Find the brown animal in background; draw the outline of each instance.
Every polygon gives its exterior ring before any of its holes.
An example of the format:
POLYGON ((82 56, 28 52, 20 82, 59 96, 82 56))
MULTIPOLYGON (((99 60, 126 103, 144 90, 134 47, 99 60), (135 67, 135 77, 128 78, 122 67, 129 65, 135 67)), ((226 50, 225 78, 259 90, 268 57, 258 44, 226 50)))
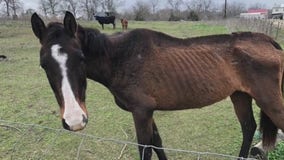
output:
POLYGON ((126 18, 122 18, 121 21, 121 23, 123 31, 127 30, 128 26, 128 20, 126 18))
POLYGON ((40 64, 44 69, 61 109, 63 128, 74 131, 82 129, 86 126, 88 116, 85 104, 86 77, 103 84, 113 94, 116 104, 121 108, 132 113, 136 130, 139 149, 141 159, 146 160, 151 159, 153 149, 161 160, 167 159, 162 146, 162 141, 153 117, 153 111, 158 110, 178 110, 204 107, 224 99, 230 95, 234 108, 242 129, 243 139, 239 156, 248 157, 250 147, 256 127, 256 123, 253 115, 252 104, 253 98, 261 110, 260 127, 263 133, 263 145, 268 148, 274 145, 278 128, 284 130, 284 109, 281 89, 283 80, 283 53, 280 46, 271 38, 263 34, 250 32, 208 36, 185 39, 175 38, 160 32, 144 29, 135 29, 129 32, 109 36, 102 34, 97 30, 82 27, 77 24, 74 17, 70 12, 66 12, 64 23, 50 23, 47 27, 36 13, 31 18, 33 32, 39 39, 42 46, 40 52, 40 64))

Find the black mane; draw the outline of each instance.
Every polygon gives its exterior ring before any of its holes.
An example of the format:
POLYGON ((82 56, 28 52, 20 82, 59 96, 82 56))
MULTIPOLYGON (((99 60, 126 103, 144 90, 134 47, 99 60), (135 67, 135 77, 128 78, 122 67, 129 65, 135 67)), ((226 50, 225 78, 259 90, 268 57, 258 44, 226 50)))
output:
POLYGON ((165 47, 188 46, 195 44, 215 44, 217 43, 222 44, 231 40, 232 35, 230 34, 217 35, 196 37, 192 38, 178 38, 168 35, 164 33, 147 29, 135 29, 131 31, 115 33, 111 35, 108 35, 101 33, 96 29, 86 28, 84 33, 86 38, 84 41, 85 43, 82 48, 86 48, 93 51, 88 53, 94 54, 95 51, 97 55, 105 55, 109 57, 115 57, 119 56, 120 58, 125 57, 129 57, 134 56, 137 54, 149 54, 149 52, 143 52, 143 51, 155 46, 161 47, 165 47))

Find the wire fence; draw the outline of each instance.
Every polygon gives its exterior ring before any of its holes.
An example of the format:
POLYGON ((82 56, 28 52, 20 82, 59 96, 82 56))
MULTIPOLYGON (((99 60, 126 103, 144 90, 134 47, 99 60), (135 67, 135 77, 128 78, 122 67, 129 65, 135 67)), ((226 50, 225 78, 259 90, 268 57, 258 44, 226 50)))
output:
MULTIPOLYGON (((175 159, 182 159, 181 155, 187 159, 194 159, 199 160, 210 159, 233 160, 237 159, 246 160, 246 158, 242 158, 234 156, 222 154, 207 152, 203 152, 193 151, 181 149, 165 148, 161 148, 150 145, 144 145, 129 141, 114 139, 112 138, 98 137, 94 135, 87 134, 80 132, 72 132, 65 130, 52 128, 35 124, 30 124, 0 120, 0 133, 1 137, 0 144, 2 148, 0 146, 1 159, 60 159, 64 156, 64 159, 77 159, 75 160, 84 159, 138 159, 138 155, 136 156, 132 156, 126 155, 126 148, 131 148, 136 150, 138 146, 144 147, 144 149, 149 148, 161 149, 165 150, 167 154, 171 155, 175 155, 175 159), (107 153, 103 153, 103 157, 95 153, 99 149, 94 147, 87 149, 84 146, 87 141, 94 143, 104 143, 103 147, 115 146, 118 145, 120 149, 120 150, 114 152, 117 152, 114 157, 108 156, 109 152, 113 152, 111 147, 110 148, 107 153), (78 142, 74 149, 70 149, 67 145, 63 144, 57 144, 57 139, 67 136, 72 139, 76 139, 78 142), (69 154, 58 156, 58 154, 64 153, 66 149, 69 154), (91 156, 87 157, 83 154, 86 152, 91 153, 91 156), (46 136, 52 136, 52 138, 47 139, 46 136), (15 136, 18 137, 16 141, 14 139, 15 136), (9 138, 13 139, 12 143, 9 138)), ((249 160, 253 160, 253 158, 248 158, 249 160)))
POLYGON ((266 34, 277 40, 280 38, 282 38, 283 35, 279 35, 284 33, 281 32, 284 27, 284 21, 280 20, 270 19, 249 19, 239 18, 237 19, 230 19, 226 21, 226 24, 225 24, 229 32, 247 31, 258 32, 266 34))

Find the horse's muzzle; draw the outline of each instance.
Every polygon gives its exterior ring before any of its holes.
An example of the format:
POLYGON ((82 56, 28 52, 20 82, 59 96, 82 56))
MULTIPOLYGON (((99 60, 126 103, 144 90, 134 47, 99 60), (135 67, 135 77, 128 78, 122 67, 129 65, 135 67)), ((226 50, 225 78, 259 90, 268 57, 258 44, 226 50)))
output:
POLYGON ((72 125, 67 124, 65 120, 66 119, 62 119, 62 124, 64 129, 72 131, 78 131, 84 129, 88 121, 88 118, 84 115, 82 115, 82 121, 78 123, 72 123, 72 125))

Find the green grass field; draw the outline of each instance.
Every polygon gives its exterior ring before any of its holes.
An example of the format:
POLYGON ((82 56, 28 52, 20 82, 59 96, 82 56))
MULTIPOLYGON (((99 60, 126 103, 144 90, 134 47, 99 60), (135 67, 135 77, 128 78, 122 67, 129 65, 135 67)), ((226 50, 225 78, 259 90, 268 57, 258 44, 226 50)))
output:
MULTIPOLYGON (((127 141, 136 143, 135 131, 131 114, 122 110, 115 105, 113 98, 109 91, 101 85, 92 81, 88 81, 87 97, 86 102, 89 113, 89 122, 86 129, 75 134, 62 130, 61 122, 59 114, 59 108, 57 104, 44 72, 39 66, 39 52, 40 44, 33 34, 29 24, 17 22, 7 22, 0 25, 0 54, 7 55, 8 59, 0 62, 0 159, 92 159, 123 159, 127 160, 138 159, 138 155, 137 146, 129 144, 120 143, 119 141, 127 141)), ((237 156, 241 145, 241 129, 236 117, 230 100, 227 99, 211 106, 199 109, 165 112, 155 111, 155 119, 159 129, 163 141, 164 147, 193 151, 208 152, 237 156)), ((129 24, 129 29, 138 28, 147 28, 164 32, 173 36, 185 38, 190 37, 213 34, 220 34, 228 32, 225 26, 219 25, 211 25, 200 22, 131 22, 129 24)), ((192 153, 184 153, 173 151, 167 151, 168 159, 197 159, 197 155, 192 153)), ((108 25, 103 32, 108 34, 122 30, 119 25, 116 30, 112 30, 112 26, 108 25)), ((80 22, 84 26, 100 28, 98 24, 94 22, 80 22)), ((204 155, 201 159, 227 159, 229 158, 204 155)), ((258 119, 258 108, 254 106, 256 119, 258 119)))

